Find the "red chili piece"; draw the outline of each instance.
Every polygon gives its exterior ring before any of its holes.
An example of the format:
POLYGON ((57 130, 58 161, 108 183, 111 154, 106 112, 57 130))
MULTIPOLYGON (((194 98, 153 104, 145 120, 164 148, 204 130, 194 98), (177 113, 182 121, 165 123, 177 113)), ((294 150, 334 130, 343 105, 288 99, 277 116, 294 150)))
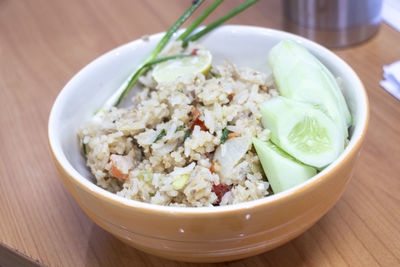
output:
POLYGON ((191 126, 191 130, 193 131, 193 130, 196 125, 199 126, 202 131, 208 131, 208 128, 205 126, 204 121, 203 121, 199 119, 198 119, 196 120, 195 120, 191 126))
POLYGON ((215 168, 215 161, 213 162, 212 163, 210 167, 210 172, 212 173, 216 173, 215 168))
POLYGON ((195 108, 192 115, 192 119, 193 121, 191 125, 191 130, 192 132, 194 128, 197 124, 201 129, 202 131, 206 131, 209 129, 205 126, 204 121, 203 121, 199 119, 200 113, 198 109, 196 108, 195 108))
POLYGON ((196 56, 197 55, 197 51, 200 50, 196 48, 195 50, 194 48, 190 54, 191 55, 196 56))

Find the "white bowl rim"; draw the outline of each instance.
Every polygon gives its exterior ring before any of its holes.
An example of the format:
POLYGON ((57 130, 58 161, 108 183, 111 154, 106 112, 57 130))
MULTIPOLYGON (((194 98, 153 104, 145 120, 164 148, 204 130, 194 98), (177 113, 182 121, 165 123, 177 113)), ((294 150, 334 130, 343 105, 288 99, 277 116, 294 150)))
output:
MULTIPOLYGON (((356 152, 364 139, 369 119, 369 106, 366 91, 359 77, 347 63, 328 49, 312 41, 297 35, 279 30, 255 26, 239 25, 225 25, 219 27, 219 29, 235 31, 254 31, 259 34, 274 35, 280 35, 284 39, 291 39, 323 52, 327 56, 333 58, 344 70, 349 72, 356 79, 355 83, 361 97, 360 104, 360 120, 353 133, 351 140, 345 149, 337 159, 327 167, 315 176, 297 186, 279 193, 259 199, 241 203, 223 206, 201 207, 185 207, 165 206, 147 203, 129 199, 119 196, 100 187, 90 181, 79 173, 68 161, 57 141, 57 136, 55 136, 55 120, 61 111, 59 107, 71 83, 78 75, 82 76, 89 71, 90 67, 124 47, 133 46, 143 41, 138 39, 122 45, 103 54, 88 64, 72 77, 60 92, 55 101, 51 110, 48 123, 48 131, 49 145, 55 159, 59 164, 75 183, 91 194, 105 198, 105 200, 128 207, 139 209, 145 212, 152 212, 168 214, 193 215, 212 215, 217 213, 221 213, 239 211, 244 211, 261 206, 270 205, 306 190, 318 183, 323 181, 323 178, 338 168, 345 158, 356 152)), ((153 38, 158 38, 162 36, 164 32, 149 35, 153 38)))

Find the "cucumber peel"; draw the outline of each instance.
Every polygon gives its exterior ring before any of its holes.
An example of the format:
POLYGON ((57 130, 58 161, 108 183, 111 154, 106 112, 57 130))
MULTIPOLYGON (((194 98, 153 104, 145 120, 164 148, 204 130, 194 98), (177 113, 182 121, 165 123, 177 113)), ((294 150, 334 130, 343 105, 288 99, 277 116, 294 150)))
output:
POLYGON ((274 193, 278 193, 291 188, 305 181, 316 174, 317 170, 298 161, 291 156, 280 149, 270 141, 265 142, 253 137, 253 143, 262 166, 274 193))

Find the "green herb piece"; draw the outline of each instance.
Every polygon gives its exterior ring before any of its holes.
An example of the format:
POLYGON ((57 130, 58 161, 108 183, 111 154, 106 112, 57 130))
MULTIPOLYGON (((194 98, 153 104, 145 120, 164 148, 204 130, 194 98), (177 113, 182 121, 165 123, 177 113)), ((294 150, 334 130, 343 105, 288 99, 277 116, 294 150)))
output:
POLYGON ((166 135, 166 133, 165 129, 162 129, 160 133, 158 135, 153 143, 155 143, 161 139, 166 135))
POLYGON ((191 133, 191 129, 187 129, 185 132, 184 139, 184 141, 189 137, 191 133))
POLYGON ((222 135, 220 140, 221 144, 225 143, 227 139, 229 134, 229 130, 225 127, 222 131, 222 135))
POLYGON ((184 129, 184 125, 181 125, 177 127, 175 131, 176 132, 180 131, 184 129))
POLYGON ((153 51, 146 59, 143 63, 144 64, 156 58, 157 56, 165 46, 171 38, 173 35, 178 29, 189 17, 204 1, 205 0, 196 0, 198 1, 193 1, 192 5, 189 8, 175 23, 166 33, 164 36, 157 45, 155 49, 153 51))
POLYGON ((87 151, 86 144, 82 142, 82 147, 84 155, 87 155, 87 151))
POLYGON ((221 78, 221 75, 216 73, 212 71, 209 71, 210 75, 216 78, 221 78))
POLYGON ((196 28, 211 12, 215 10, 215 8, 223 2, 223 0, 216 0, 197 18, 177 39, 176 39, 177 41, 182 40, 185 38, 196 29, 196 28))
POLYGON ((228 13, 222 17, 211 23, 204 28, 198 32, 188 37, 183 40, 182 47, 186 47, 190 41, 191 42, 192 42, 200 38, 218 26, 249 7, 258 1, 259 0, 249 0, 244 3, 238 6, 228 13))
POLYGON ((129 92, 132 87, 143 73, 147 71, 149 67, 144 65, 154 60, 169 41, 173 35, 178 29, 188 18, 205 0, 196 0, 192 4, 185 12, 173 25, 166 33, 148 57, 137 67, 135 71, 130 77, 129 81, 124 82, 121 87, 117 90, 105 104, 103 107, 98 110, 95 114, 100 113, 100 111, 109 109, 112 106, 118 106, 125 95, 129 92))
MULTIPOLYGON (((205 0, 198 0, 193 2, 192 5, 185 12, 173 25, 166 33, 149 56, 143 61, 129 77, 106 102, 100 109, 96 111, 94 115, 100 114, 108 110, 113 106, 117 107, 125 96, 137 81, 141 75, 147 71, 151 65, 170 59, 165 58, 160 61, 154 61, 158 55, 169 41, 173 35, 178 29, 188 18, 205 0)), ((223 2, 223 0, 215 0, 176 40, 182 40, 182 47, 186 47, 189 42, 194 41, 198 39, 218 26, 249 7, 259 0, 249 0, 238 6, 230 12, 219 19, 213 22, 198 32, 192 35, 190 35, 196 28, 217 6, 223 2)), ((218 75, 217 73, 216 77, 219 78, 218 75)))
POLYGON ((149 193, 150 198, 151 197, 154 197, 155 195, 155 193, 149 193))

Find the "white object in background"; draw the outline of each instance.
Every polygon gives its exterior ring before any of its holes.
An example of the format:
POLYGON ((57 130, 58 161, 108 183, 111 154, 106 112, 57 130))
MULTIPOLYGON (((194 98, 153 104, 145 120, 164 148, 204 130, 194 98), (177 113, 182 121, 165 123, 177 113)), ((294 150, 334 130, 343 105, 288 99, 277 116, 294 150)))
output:
POLYGON ((400 61, 398 61, 390 65, 382 67, 384 71, 383 76, 386 79, 382 81, 381 80, 380 84, 384 89, 390 93, 395 97, 400 100, 400 61))
POLYGON ((391 26, 399 31, 400 31, 400 1, 398 0, 384 0, 382 10, 382 19, 391 26))

